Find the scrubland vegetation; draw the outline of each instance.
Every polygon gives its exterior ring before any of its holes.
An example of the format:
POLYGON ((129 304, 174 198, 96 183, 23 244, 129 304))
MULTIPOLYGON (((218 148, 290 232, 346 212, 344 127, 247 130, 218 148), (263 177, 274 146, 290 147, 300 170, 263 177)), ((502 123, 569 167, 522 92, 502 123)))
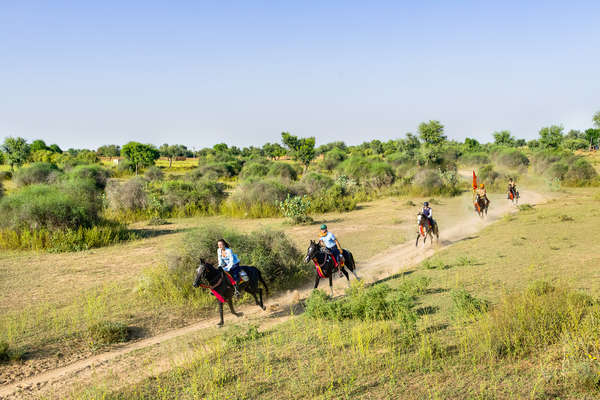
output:
MULTIPOLYGON (((298 287, 312 278, 313 269, 304 262, 292 231, 357 213, 370 201, 390 196, 408 207, 435 196, 435 206, 471 189, 471 168, 492 193, 504 193, 508 176, 557 193, 557 199, 539 207, 521 203, 517 214, 509 216, 475 236, 451 246, 398 277, 370 285, 355 283, 343 297, 333 299, 318 290, 291 309, 301 315, 266 331, 253 326, 232 328, 209 340, 210 353, 198 352, 186 365, 118 391, 95 387, 73 394, 73 398, 464 398, 467 392, 474 398, 596 398, 600 391, 598 286, 590 278, 599 259, 589 251, 599 233, 597 157, 586 149, 600 137, 600 129, 563 133, 561 126, 543 127, 537 140, 527 142, 504 131, 494 133, 494 142, 483 144, 469 137, 463 142, 448 140, 439 121, 420 124, 417 134, 386 142, 375 140, 351 147, 339 141, 315 147, 314 138, 298 138, 284 131, 281 143, 240 149, 223 143, 193 153, 183 145, 154 146, 133 142, 123 146, 107 145, 95 150, 62 150, 57 146, 10 137, 4 141, 0 177, 0 246, 6 258, 22 259, 25 267, 37 250, 53 253, 84 251, 115 255, 167 240, 169 244, 159 259, 145 260, 146 267, 128 275, 129 264, 120 266, 119 273, 100 277, 74 297, 17 307, 3 298, 0 319, 0 368, 24 359, 59 358, 105 350, 113 344, 147 336, 202 319, 214 311, 215 299, 206 291, 192 288, 194 269, 201 258, 216 264, 216 240, 224 236, 246 264, 257 265, 274 293, 298 287), (256 222, 241 229, 242 220, 282 218, 276 230, 256 222)), ((383 226, 387 241, 348 230, 354 255, 376 254, 406 238, 389 239, 390 225, 383 226)), ((55 285, 34 269, 31 298, 40 285, 55 285)), ((84 259, 72 268, 88 269, 84 259)), ((390 210, 387 220, 398 221, 390 210)))

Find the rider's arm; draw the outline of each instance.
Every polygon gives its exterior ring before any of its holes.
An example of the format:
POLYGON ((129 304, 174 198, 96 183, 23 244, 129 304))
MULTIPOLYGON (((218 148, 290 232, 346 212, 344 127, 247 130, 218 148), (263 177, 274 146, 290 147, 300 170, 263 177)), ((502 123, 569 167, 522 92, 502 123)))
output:
POLYGON ((234 260, 233 253, 231 249, 227 249, 226 251, 228 259, 227 264, 225 268, 228 271, 232 268, 234 264, 234 260))
POLYGON ((343 253, 343 251, 341 245, 337 239, 335 239, 335 242, 339 251, 341 252, 339 253, 343 253))
POLYGON ((218 266, 220 267, 224 265, 222 257, 222 253, 221 249, 217 249, 218 262, 218 266))

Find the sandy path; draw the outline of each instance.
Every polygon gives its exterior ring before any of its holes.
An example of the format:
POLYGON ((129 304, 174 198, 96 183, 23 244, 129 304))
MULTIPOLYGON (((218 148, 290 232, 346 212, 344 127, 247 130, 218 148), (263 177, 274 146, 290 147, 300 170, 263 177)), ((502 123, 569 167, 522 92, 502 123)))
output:
MULTIPOLYGON (((113 380, 111 388, 116 388, 165 371, 185 361, 185 349, 178 348, 178 352, 161 350, 161 346, 170 346, 171 351, 176 339, 188 343, 187 354, 193 353, 191 334, 214 327, 218 320, 214 318, 171 331, 149 338, 117 347, 110 351, 93 356, 59 368, 54 369, 0 388, 0 399, 27 398, 36 398, 40 396, 47 396, 61 398, 72 391, 74 387, 82 387, 92 381, 96 383, 106 380, 113 380)), ((491 208, 487 217, 482 219, 472 213, 467 213, 465 219, 449 227, 440 224, 440 240, 437 244, 415 247, 416 229, 414 238, 403 244, 393 247, 364 263, 358 263, 358 275, 367 282, 376 281, 398 273, 430 256, 440 249, 467 238, 500 218, 504 215, 517 209, 506 200, 504 195, 490 195, 491 208)), ((290 308, 301 299, 308 296, 312 288, 310 283, 303 287, 269 299, 268 304, 277 312, 262 312, 256 307, 246 306, 241 309, 245 314, 243 318, 236 319, 226 312, 226 324, 243 321, 253 323, 264 329, 283 322, 290 318, 290 308)), ((521 191, 524 202, 531 204, 538 204, 546 200, 546 196, 530 191, 521 191)), ((347 286, 345 280, 338 279, 334 281, 334 295, 342 294, 347 286)), ((319 286, 323 289, 327 289, 327 281, 323 280, 319 286)), ((465 197, 465 209, 471 207, 469 199, 465 197)), ((456 210, 460 215, 464 211, 456 210)))

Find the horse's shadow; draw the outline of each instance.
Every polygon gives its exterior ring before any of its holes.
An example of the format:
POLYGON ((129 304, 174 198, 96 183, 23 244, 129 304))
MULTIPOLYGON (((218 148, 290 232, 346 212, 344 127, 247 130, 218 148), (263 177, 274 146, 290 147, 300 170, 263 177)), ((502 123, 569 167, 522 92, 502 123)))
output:
POLYGON ((370 285, 374 285, 382 283, 409 275, 415 272, 415 270, 409 270, 401 272, 400 272, 378 280, 371 283, 370 285))

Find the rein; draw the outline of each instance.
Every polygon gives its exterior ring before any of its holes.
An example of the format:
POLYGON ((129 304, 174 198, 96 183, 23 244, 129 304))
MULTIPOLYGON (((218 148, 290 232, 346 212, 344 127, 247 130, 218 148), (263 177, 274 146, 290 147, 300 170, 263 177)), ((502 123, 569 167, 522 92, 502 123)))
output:
MULTIPOLYGON (((199 284, 200 287, 205 288, 210 290, 212 294, 216 297, 219 302, 224 303, 226 302, 222 295, 218 293, 215 289, 217 287, 221 285, 223 281, 224 270, 221 270, 221 275, 218 280, 214 285, 209 285, 199 284)), ((229 279, 232 280, 232 278, 229 279)))
POLYGON ((319 264, 316 256, 312 258, 312 260, 315 266, 317 273, 318 274, 320 278, 326 278, 326 276, 321 268, 327 263, 329 255, 325 253, 325 257, 323 263, 324 264, 319 264))

